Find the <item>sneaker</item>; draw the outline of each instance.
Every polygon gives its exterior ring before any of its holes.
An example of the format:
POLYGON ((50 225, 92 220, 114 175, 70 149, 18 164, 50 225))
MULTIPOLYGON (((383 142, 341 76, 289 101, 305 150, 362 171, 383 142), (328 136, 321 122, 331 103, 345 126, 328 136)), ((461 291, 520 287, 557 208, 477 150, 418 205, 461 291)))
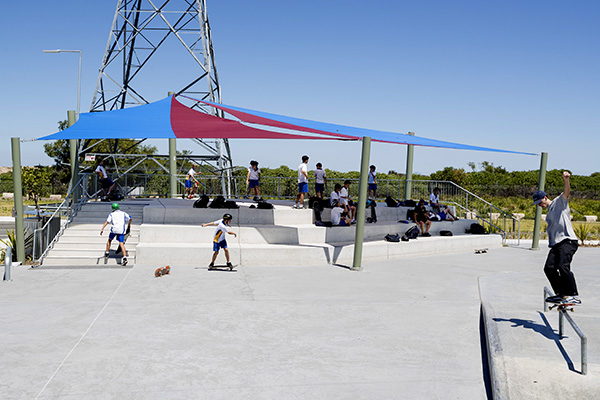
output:
POLYGON ((559 295, 554 295, 556 296, 551 296, 546 298, 545 301, 549 303, 560 303, 563 301, 563 297, 559 295))
POLYGON ((232 266, 231 262, 227 262, 226 266, 231 270, 233 270, 233 264, 232 266))
POLYGON ((562 303, 564 303, 577 304, 577 305, 581 304, 581 301, 578 296, 566 296, 562 299, 562 303))
POLYGON ((109 252, 105 252, 104 255, 105 258, 108 258, 109 256, 109 252))
POLYGON ((243 198, 245 199, 249 199, 249 196, 248 195, 244 195, 243 198))
POLYGON ((185 199, 185 194, 186 193, 182 194, 182 199, 185 199))
POLYGON ((121 266, 126 266, 128 262, 127 258, 125 257, 123 257, 122 260, 121 264, 123 265, 121 266))
POLYGON ((211 262, 208 267, 208 269, 213 269, 214 268, 214 264, 215 263, 211 262))
POLYGON ((429 237, 432 235, 428 232, 426 232, 421 235, 424 237, 429 237))

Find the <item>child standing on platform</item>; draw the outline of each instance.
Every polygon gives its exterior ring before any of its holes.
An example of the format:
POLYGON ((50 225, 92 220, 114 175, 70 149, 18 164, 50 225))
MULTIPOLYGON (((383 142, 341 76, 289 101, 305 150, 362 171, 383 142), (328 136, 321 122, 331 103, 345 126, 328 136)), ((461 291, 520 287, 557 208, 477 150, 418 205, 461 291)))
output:
POLYGON ((221 220, 219 220, 209 223, 203 223, 201 227, 212 226, 217 226, 214 236, 213 241, 213 254, 212 259, 209 265, 209 269, 215 268, 214 262, 215 262, 221 248, 225 250, 224 251, 227 262, 226 266, 231 270, 234 268, 230 261, 230 257, 226 240, 225 234, 229 234, 237 237, 235 232, 230 231, 230 224, 232 220, 232 215, 226 212, 221 220))
POLYGON ((325 186, 327 182, 326 172, 322 168, 322 164, 317 162, 316 166, 316 170, 314 171, 315 181, 315 189, 316 193, 315 196, 320 198, 323 199, 325 186))
POLYGON ((298 194, 295 201, 294 209, 304 209, 304 198, 306 193, 308 196, 308 182, 307 165, 309 158, 306 154, 302 158, 302 162, 298 168, 298 194))
POLYGON ((249 198, 249 192, 253 189, 255 194, 254 199, 256 201, 260 199, 260 192, 259 187, 261 171, 258 167, 259 162, 252 160, 250 163, 251 167, 248 169, 247 180, 246 182, 248 186, 247 193, 243 198, 249 198))
POLYGON ((376 196, 377 185, 376 174, 376 169, 375 165, 371 165, 368 177, 368 197, 374 200, 375 200, 376 196))
POLYGON ((190 199, 192 199, 199 184, 198 180, 195 178, 196 170, 196 164, 193 164, 187 174, 185 182, 185 189, 182 198, 186 199, 186 195, 190 199))

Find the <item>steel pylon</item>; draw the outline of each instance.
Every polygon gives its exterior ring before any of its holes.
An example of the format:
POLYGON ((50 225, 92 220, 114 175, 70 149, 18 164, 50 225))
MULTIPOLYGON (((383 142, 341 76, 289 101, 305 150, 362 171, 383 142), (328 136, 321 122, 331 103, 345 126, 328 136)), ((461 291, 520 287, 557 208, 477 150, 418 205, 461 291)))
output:
MULTIPOLYGON (((89 112, 96 112, 126 108, 130 106, 147 104, 156 99, 156 91, 163 77, 176 67, 183 67, 182 71, 191 72, 189 76, 179 76, 175 78, 179 87, 175 94, 221 103, 221 89, 219 83, 211 37, 211 33, 205 0, 118 0, 116 9, 89 112)), ((212 157, 204 158, 208 164, 212 162, 215 169, 223 174, 223 192, 230 194, 229 179, 232 163, 230 147, 227 139, 206 140, 194 139, 212 157)), ((190 105, 210 114, 222 116, 221 112, 211 107, 207 108, 198 103, 190 105)), ((174 87, 163 88, 159 95, 165 95, 174 87)), ((88 147, 83 142, 79 150, 88 147)))

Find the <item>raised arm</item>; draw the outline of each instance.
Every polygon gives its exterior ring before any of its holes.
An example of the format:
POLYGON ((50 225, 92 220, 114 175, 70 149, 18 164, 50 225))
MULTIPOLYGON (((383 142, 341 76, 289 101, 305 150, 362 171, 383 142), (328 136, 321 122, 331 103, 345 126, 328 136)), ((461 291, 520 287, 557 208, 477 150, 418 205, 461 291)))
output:
POLYGON ((564 184, 564 188, 563 193, 562 195, 565 200, 569 200, 568 199, 570 195, 570 174, 568 171, 564 171, 563 174, 564 184))

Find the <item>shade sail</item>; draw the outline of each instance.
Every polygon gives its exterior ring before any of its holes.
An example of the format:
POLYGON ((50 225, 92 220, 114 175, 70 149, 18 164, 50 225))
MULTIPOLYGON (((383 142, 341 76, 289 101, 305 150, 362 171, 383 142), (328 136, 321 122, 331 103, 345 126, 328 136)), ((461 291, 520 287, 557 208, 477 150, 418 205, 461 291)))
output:
POLYGON ((187 138, 268 139, 359 140, 368 135, 374 141, 380 142, 444 148, 535 155, 531 153, 490 148, 443 141, 398 133, 374 130, 320 122, 274 114, 185 97, 192 100, 206 104, 231 114, 242 122, 218 117, 194 110, 182 104, 173 95, 156 102, 140 106, 117 110, 81 114, 79 120, 71 127, 57 133, 39 138, 41 140, 80 139, 187 138))
POLYGON ((366 136, 371 137, 372 141, 401 144, 408 144, 420 146, 483 151, 509 153, 531 155, 537 155, 534 153, 506 150, 443 141, 405 134, 360 128, 333 124, 285 116, 220 104, 202 100, 194 99, 194 100, 207 104, 231 114, 243 121, 250 123, 265 125, 282 128, 293 129, 322 134, 331 134, 341 139, 358 140, 366 136))

